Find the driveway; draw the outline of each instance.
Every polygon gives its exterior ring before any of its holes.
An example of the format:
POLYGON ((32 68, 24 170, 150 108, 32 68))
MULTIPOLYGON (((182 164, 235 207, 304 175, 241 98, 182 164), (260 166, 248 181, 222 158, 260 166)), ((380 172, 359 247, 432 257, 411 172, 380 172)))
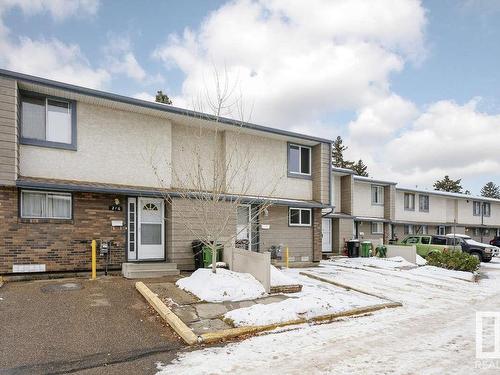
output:
POLYGON ((134 286, 134 282, 118 277, 111 277, 92 281, 84 279, 66 279, 47 281, 21 282, 6 283, 0 290, 0 319, 1 335, 0 358, 0 374, 58 374, 67 373, 98 374, 103 372, 103 366, 106 366, 106 373, 117 374, 135 373, 140 374, 155 373, 157 358, 172 358, 183 345, 170 328, 163 325, 161 320, 153 314, 134 286))

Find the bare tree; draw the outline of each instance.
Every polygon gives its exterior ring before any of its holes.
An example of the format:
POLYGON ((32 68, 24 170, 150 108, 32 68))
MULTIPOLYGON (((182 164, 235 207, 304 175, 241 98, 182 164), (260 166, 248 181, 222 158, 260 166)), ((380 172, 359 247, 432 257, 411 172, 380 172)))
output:
MULTIPOLYGON (((257 175, 256 160, 254 151, 248 141, 252 137, 244 132, 243 123, 250 120, 244 116, 246 111, 241 93, 237 93, 238 83, 230 84, 229 76, 226 68, 221 74, 214 66, 212 86, 206 84, 203 93, 193 101, 193 106, 199 115, 193 121, 198 125, 187 127, 186 141, 180 157, 170 164, 172 172, 171 190, 166 187, 157 166, 152 163, 155 173, 163 189, 164 199, 171 204, 176 200, 182 199, 190 204, 185 204, 185 210, 178 210, 176 220, 180 222, 194 238, 200 240, 204 246, 210 247, 212 254, 212 271, 216 273, 217 247, 222 246, 232 246, 240 234, 251 231, 251 225, 274 203, 272 199, 286 173, 286 167, 280 168, 273 165, 266 165, 267 170, 271 172, 263 183, 262 176, 257 175), (239 226, 234 230, 237 218, 237 209, 243 205, 250 206, 249 222, 239 226), (236 119, 240 126, 228 128, 221 120, 226 117, 236 119)), ((250 251, 255 242, 247 245, 250 251)))

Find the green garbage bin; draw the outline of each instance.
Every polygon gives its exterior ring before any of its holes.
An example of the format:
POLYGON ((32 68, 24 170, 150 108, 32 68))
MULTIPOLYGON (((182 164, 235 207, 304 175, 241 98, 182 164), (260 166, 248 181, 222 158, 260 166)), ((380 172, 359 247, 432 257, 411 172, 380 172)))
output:
POLYGON ((372 243, 369 241, 363 241, 361 244, 361 257, 369 257, 370 255, 370 251, 372 247, 372 243))
POLYGON ((387 255, 387 247, 383 245, 381 245, 376 248, 376 255, 380 258, 385 258, 387 255))
MULTIPOLYGON (((202 249, 203 257, 203 264, 204 268, 211 267, 212 263, 212 250, 211 248, 207 246, 203 246, 203 251, 202 249)), ((217 253, 216 262, 218 262, 222 261, 222 255, 223 249, 221 245, 220 244, 217 248, 217 253)))

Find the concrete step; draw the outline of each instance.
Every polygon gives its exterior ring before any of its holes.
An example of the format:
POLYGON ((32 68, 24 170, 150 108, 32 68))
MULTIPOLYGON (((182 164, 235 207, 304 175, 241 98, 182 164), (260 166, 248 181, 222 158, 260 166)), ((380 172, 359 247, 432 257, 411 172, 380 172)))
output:
POLYGON ((177 269, 177 265, 174 263, 159 262, 157 263, 134 263, 131 262, 127 263, 122 263, 122 272, 123 276, 130 279, 137 278, 151 278, 167 276, 172 276, 179 275, 180 271, 177 269))

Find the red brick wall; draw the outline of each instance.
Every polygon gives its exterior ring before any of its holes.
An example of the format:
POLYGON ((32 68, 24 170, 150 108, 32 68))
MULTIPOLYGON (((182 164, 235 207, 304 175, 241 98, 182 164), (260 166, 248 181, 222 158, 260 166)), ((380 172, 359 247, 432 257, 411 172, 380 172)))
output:
MULTIPOLYGON (((75 271, 90 270, 91 262, 91 252, 90 239, 100 239, 113 242, 110 267, 121 267, 121 263, 125 261, 126 229, 111 228, 111 220, 123 220, 126 224, 126 202, 125 197, 105 194, 87 193, 73 193, 73 220, 46 220, 20 219, 18 213, 18 190, 14 188, 0 187, 0 273, 12 273, 12 264, 46 264, 46 271, 75 271), (110 211, 109 207, 115 198, 119 198, 124 209, 120 212, 110 211)), ((98 269, 104 268, 104 257, 100 257, 98 252, 98 269)))

